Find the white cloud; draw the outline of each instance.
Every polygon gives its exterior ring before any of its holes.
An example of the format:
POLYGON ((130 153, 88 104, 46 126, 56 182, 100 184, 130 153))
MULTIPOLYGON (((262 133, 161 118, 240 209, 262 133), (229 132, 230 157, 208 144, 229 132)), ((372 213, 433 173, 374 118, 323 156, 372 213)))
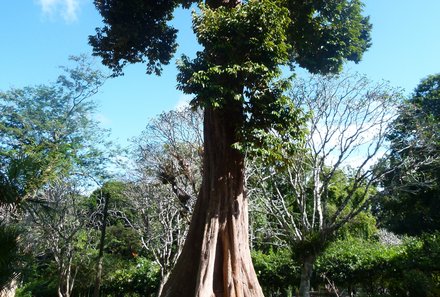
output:
POLYGON ((177 110, 181 110, 186 108, 190 106, 189 105, 190 102, 193 98, 193 96, 184 94, 180 96, 178 101, 175 106, 176 111, 177 110))
POLYGON ((54 17, 58 15, 62 16, 65 21, 69 23, 76 21, 78 17, 79 5, 79 0, 38 0, 38 3, 40 6, 44 15, 50 17, 54 17))

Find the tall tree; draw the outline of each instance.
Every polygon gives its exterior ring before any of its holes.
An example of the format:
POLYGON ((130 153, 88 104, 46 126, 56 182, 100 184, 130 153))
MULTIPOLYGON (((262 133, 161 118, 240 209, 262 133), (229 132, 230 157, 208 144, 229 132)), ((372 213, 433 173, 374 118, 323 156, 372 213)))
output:
POLYGON ((301 273, 300 296, 309 296, 310 282, 315 260, 325 249, 340 228, 344 226, 370 205, 377 193, 375 187, 383 175, 389 173, 392 169, 379 170, 371 165, 386 151, 385 142, 388 125, 396 115, 398 103, 401 96, 398 91, 391 88, 385 83, 373 84, 366 77, 359 75, 343 75, 334 77, 313 76, 307 80, 298 79, 291 91, 292 100, 310 114, 307 124, 309 131, 305 138, 303 150, 293 155, 285 170, 280 170, 275 166, 263 166, 260 170, 258 186, 264 202, 273 221, 280 228, 279 237, 294 249, 302 268, 301 273))
POLYGON ((439 231, 440 217, 439 201, 440 197, 440 74, 429 76, 421 81, 410 98, 401 106, 398 117, 393 123, 393 128, 388 135, 392 148, 389 159, 383 161, 381 165, 387 168, 400 167, 394 173, 385 176, 383 180, 383 186, 388 193, 385 199, 378 204, 377 213, 381 224, 395 232, 413 235, 419 235, 424 232, 439 231))
POLYGON ((0 93, 0 224, 8 226, 19 221, 18 217, 14 215, 15 209, 10 207, 30 200, 36 197, 41 189, 55 181, 59 183, 67 180, 69 175, 90 175, 98 171, 102 171, 102 155, 98 146, 103 140, 104 135, 93 119, 94 104, 89 99, 104 82, 105 76, 98 70, 94 68, 92 62, 85 55, 70 58, 75 65, 62 68, 63 72, 54 83, 46 85, 30 86, 19 89, 14 88, 0 93))
MULTIPOLYGON (((205 4, 201 4, 199 14, 194 14, 193 27, 199 42, 203 47, 194 60, 183 57, 179 65, 178 87, 186 93, 196 95, 191 105, 203 107, 204 113, 204 151, 202 187, 196 203, 187 239, 180 257, 163 291, 161 296, 263 296, 251 262, 248 240, 248 203, 244 189, 244 149, 276 159, 282 158, 276 148, 283 145, 292 146, 302 133, 298 111, 283 93, 288 82, 281 78, 281 66, 298 64, 316 73, 338 72, 346 59, 358 62, 369 45, 370 26, 367 18, 361 16, 362 5, 360 0, 301 1, 297 0, 252 0, 241 3, 237 0, 207 0, 205 4), (275 135, 282 135, 280 142, 275 135)), ((94 54, 102 57, 104 63, 120 74, 126 63, 147 62, 147 72, 161 73, 161 65, 169 63, 176 48, 176 29, 169 25, 174 10, 179 6, 188 8, 194 0, 143 1, 139 0, 122 1, 110 0, 96 0, 95 5, 103 17, 104 27, 98 28, 95 36, 90 37, 90 42, 94 49, 94 54)))

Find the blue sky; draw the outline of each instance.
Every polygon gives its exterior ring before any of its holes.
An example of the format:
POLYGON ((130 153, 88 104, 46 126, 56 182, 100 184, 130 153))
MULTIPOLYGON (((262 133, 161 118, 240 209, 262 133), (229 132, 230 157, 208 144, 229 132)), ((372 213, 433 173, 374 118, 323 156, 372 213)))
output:
MULTIPOLYGON (((68 56, 92 52, 87 42, 87 37, 94 33, 95 27, 100 26, 100 17, 90 0, 0 0, 0 90, 49 82, 55 80, 60 71, 57 67, 67 63, 68 56)), ((440 72, 440 0, 365 0, 365 14, 370 15, 373 26, 372 39, 373 45, 359 65, 349 64, 346 68, 366 74, 373 80, 389 80, 392 85, 403 87, 409 93, 423 77, 440 72)), ((177 107, 186 97, 175 89, 177 72, 173 61, 165 70, 161 77, 147 76, 143 64, 126 67, 125 76, 109 80, 94 99, 99 103, 99 118, 104 126, 111 129, 114 138, 125 144, 127 139, 139 135, 150 118, 162 112, 177 107)), ((197 45, 191 29, 190 11, 178 11, 174 21, 176 28, 180 29, 178 57, 182 53, 193 54, 197 45)))

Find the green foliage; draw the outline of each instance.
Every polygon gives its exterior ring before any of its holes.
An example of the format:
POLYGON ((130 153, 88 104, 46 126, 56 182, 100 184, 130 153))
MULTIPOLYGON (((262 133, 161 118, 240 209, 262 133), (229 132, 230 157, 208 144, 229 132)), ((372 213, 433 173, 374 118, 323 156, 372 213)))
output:
POLYGON ((126 269, 118 269, 112 272, 105 281, 102 288, 102 292, 107 296, 154 296, 158 289, 160 280, 159 266, 153 262, 145 258, 140 257, 126 269))
POLYGON ((369 212, 360 212, 356 217, 346 224, 344 225, 338 230, 337 235, 338 239, 347 239, 353 237, 366 240, 372 240, 376 239, 378 230, 376 226, 376 218, 369 212))
POLYGON ((201 106, 222 106, 231 100, 244 100, 243 91, 250 97, 256 92, 268 87, 271 81, 280 74, 279 64, 286 64, 288 60, 286 37, 284 33, 288 24, 287 11, 270 1, 251 1, 247 4, 238 6, 232 9, 223 7, 212 9, 201 5, 201 14, 193 16, 194 27, 198 40, 206 49, 202 52, 198 52, 197 57, 193 62, 184 56, 178 66, 180 71, 178 78, 179 88, 186 93, 197 95, 192 105, 201 106))
POLYGON ((147 73, 153 73, 160 74, 162 70, 161 64, 168 64, 174 53, 177 47, 176 40, 176 36, 177 30, 171 26, 167 24, 173 17, 172 14, 175 8, 180 4, 184 7, 189 7, 194 0, 165 0, 161 1, 155 0, 150 1, 136 0, 128 0, 124 1, 112 0, 95 0, 94 2, 96 7, 101 14, 105 25, 103 28, 96 28, 96 36, 89 36, 89 42, 94 48, 94 55, 98 55, 102 57, 103 63, 113 69, 116 75, 122 74, 122 69, 127 63, 146 62, 145 57, 147 58, 147 73))
POLYGON ((16 296, 19 297, 31 297, 35 296, 44 297, 52 297, 57 296, 57 283, 52 279, 42 278, 29 283, 27 283, 23 286, 17 289, 16 296))
POLYGON ((407 296, 415 297, 430 296, 437 296, 440 292, 440 260, 440 243, 438 234, 424 236, 420 239, 409 239, 405 244, 396 246, 386 246, 377 242, 352 238, 345 240, 334 242, 323 255, 318 258, 316 267, 318 275, 324 275, 341 289, 346 288, 360 292, 362 296, 386 296, 390 297, 407 296))
POLYGON ((403 252, 401 247, 386 247, 376 242, 367 241, 362 239, 351 238, 347 240, 337 241, 331 244, 324 254, 317 259, 316 269, 318 275, 323 273, 338 284, 346 287, 361 283, 367 285, 372 282, 380 280, 381 275, 380 272, 388 271, 391 265, 391 261, 397 256, 403 252))
POLYGON ((18 268, 20 264, 21 257, 19 253, 19 246, 18 239, 20 232, 15 227, 0 225, 0 285, 0 291, 4 286, 8 285, 13 278, 17 276, 18 268))
POLYGON ((141 251, 142 245, 140 240, 139 235, 136 231, 131 228, 124 226, 120 224, 108 226, 106 234, 107 240, 106 247, 105 249, 106 253, 118 255, 120 257, 126 259, 130 259, 141 251))
POLYGON ((307 69, 311 72, 324 74, 329 73, 336 73, 340 71, 345 60, 353 61, 357 63, 361 60, 363 53, 371 46, 370 37, 371 25, 368 17, 361 16, 363 3, 359 0, 328 0, 324 1, 302 0, 282 0, 281 2, 289 9, 291 21, 288 35, 289 41, 292 45, 292 57, 300 66, 307 69))
POLYGON ((418 268, 424 271, 433 271, 440 272, 440 233, 438 232, 431 234, 425 234, 416 239, 410 240, 407 244, 407 252, 406 257, 410 264, 407 268, 418 268))
POLYGON ((394 280, 390 285, 390 295, 394 297, 406 296, 413 297, 434 297, 439 296, 440 292, 440 288, 439 273, 430 275, 430 274, 418 269, 411 269, 409 270, 405 269, 402 274, 400 279, 394 280))
POLYGON ((432 75, 422 80, 413 93, 412 98, 404 103, 401 108, 397 119, 393 122, 392 129, 388 136, 391 143, 391 151, 388 162, 384 161, 378 165, 387 168, 398 168, 393 172, 385 176, 382 182, 387 194, 377 207, 377 212, 380 223, 396 232, 412 235, 418 235, 424 232, 433 232, 439 230, 440 218, 440 206, 438 202, 440 198, 440 91, 440 75, 432 75))
POLYGON ((14 185, 10 183, 9 179, 6 175, 6 174, 0 171, 0 206, 15 204, 19 202, 20 198, 20 194, 17 189, 14 185))
POLYGON ((300 267, 293 259, 291 252, 287 249, 280 249, 276 250, 270 249, 267 254, 260 251, 253 251, 252 254, 253 263, 260 283, 266 296, 277 296, 282 295, 289 290, 293 284, 299 283, 299 275, 300 267))
POLYGON ((21 284, 18 289, 16 293, 16 297, 30 297, 35 296, 48 297, 52 297, 57 295, 57 270, 56 265, 47 258, 43 256, 39 259, 35 261, 29 261, 27 264, 27 268, 21 276, 21 284))
POLYGON ((22 198, 36 190, 43 184, 60 176, 65 176, 73 169, 89 163, 101 157, 96 147, 100 141, 95 133, 99 130, 96 123, 90 117, 94 110, 94 104, 86 99, 97 92, 97 88, 101 86, 104 80, 102 73, 93 69, 86 56, 71 57, 76 66, 70 68, 64 67, 64 74, 59 76, 56 83, 0 92, 0 193, 4 193, 6 201, 15 201, 22 198))
POLYGON ((412 239, 407 242, 404 247, 404 252, 394 259, 392 266, 395 272, 389 275, 389 285, 390 295, 394 297, 402 296, 421 297, 430 297, 439 296, 440 292, 440 238, 438 232, 430 235, 424 235, 417 239, 412 239))
POLYGON ((418 106, 421 107, 424 112, 430 116, 438 120, 440 119, 440 73, 435 75, 430 75, 423 79, 415 89, 411 101, 418 106))

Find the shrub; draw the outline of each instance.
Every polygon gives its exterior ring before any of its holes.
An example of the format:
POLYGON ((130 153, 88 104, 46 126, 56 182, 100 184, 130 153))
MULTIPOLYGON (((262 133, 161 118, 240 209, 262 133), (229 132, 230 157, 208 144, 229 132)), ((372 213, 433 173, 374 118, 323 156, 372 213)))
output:
POLYGON ((298 264, 293 260, 292 253, 287 249, 280 249, 276 250, 270 249, 269 252, 265 253, 261 251, 253 251, 252 256, 255 269, 260 283, 266 296, 286 296, 292 289, 292 285, 299 284, 300 268, 298 264))
POLYGON ((357 296, 381 296, 398 297, 402 296, 413 297, 429 297, 440 296, 440 237, 436 234, 430 234, 417 239, 408 240, 403 244, 395 246, 388 246, 375 242, 358 239, 351 239, 338 241, 329 246, 326 252, 318 258, 316 268, 317 275, 324 275, 336 284, 339 289, 347 289, 350 293, 358 292, 357 296))
POLYGON ((102 290, 105 296, 113 296, 117 297, 122 296, 155 296, 158 290, 160 281, 160 270, 158 264, 155 263, 147 258, 139 257, 134 264, 124 269, 119 269, 108 275, 108 276, 103 285, 102 290))

